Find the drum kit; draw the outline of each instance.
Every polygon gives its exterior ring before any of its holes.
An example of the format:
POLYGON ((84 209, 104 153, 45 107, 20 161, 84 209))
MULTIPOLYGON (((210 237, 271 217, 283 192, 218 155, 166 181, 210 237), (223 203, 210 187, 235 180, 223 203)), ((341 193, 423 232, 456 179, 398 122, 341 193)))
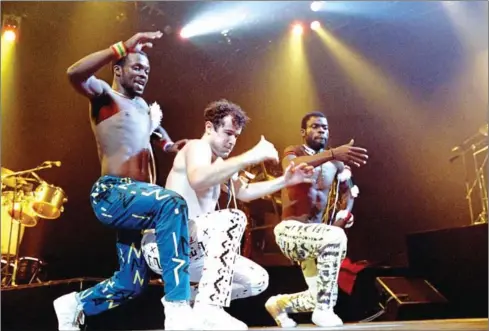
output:
POLYGON ((487 172, 488 150, 488 123, 479 128, 477 132, 464 140, 460 145, 454 146, 451 150, 453 154, 449 161, 453 162, 457 160, 461 160, 465 174, 465 198, 468 203, 471 224, 488 223, 488 195, 485 176, 487 172), (480 212, 477 217, 475 216, 477 208, 480 212))
POLYGON ((67 202, 67 195, 61 188, 50 184, 41 178, 36 172, 45 169, 61 165, 60 161, 46 161, 36 168, 15 172, 7 168, 1 167, 1 185, 2 189, 1 200, 1 224, 2 228, 1 235, 2 273, 1 286, 15 286, 19 284, 29 284, 35 281, 40 282, 39 277, 45 264, 42 260, 31 257, 19 257, 20 244, 26 228, 36 227, 40 219, 53 220, 58 219, 64 210, 63 204, 67 202))

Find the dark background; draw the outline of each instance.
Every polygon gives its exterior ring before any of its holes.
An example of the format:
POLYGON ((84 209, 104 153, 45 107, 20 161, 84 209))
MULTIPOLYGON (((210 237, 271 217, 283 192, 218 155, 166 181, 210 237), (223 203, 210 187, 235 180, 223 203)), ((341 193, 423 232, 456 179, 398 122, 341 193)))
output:
MULTIPOLYGON (((354 260, 364 259, 394 265, 406 265, 405 235, 412 232, 469 225, 470 219, 464 195, 463 167, 459 161, 450 163, 451 150, 487 122, 487 1, 454 4, 459 8, 453 14, 440 2, 362 2, 337 12, 311 13, 306 2, 268 3, 270 14, 253 25, 231 31, 230 44, 218 33, 193 42, 181 40, 175 32, 167 34, 149 52, 152 66, 150 79, 145 96, 148 102, 158 101, 164 112, 163 124, 173 139, 200 137, 203 129, 203 110, 206 104, 218 98, 227 98, 241 105, 253 120, 239 139, 234 155, 253 146, 263 133, 281 152, 287 145, 300 143, 300 120, 305 113, 317 109, 323 111, 329 118, 332 145, 340 145, 352 139, 369 150, 369 164, 353 173, 361 194, 354 207, 356 224, 349 232, 349 256, 354 260), (355 72, 346 71, 313 33, 304 34, 304 49, 317 97, 314 109, 299 99, 310 90, 294 81, 286 85, 289 65, 274 60, 279 41, 290 32, 288 26, 295 20, 316 18, 363 62, 382 76, 382 80, 374 79, 351 63, 345 64, 355 72)), ((17 171, 34 167, 46 160, 62 160, 62 167, 39 172, 44 179, 66 191, 69 200, 61 217, 54 221, 43 220, 35 227, 27 230, 22 243, 21 255, 39 257, 49 263, 50 277, 110 276, 116 267, 115 233, 98 223, 89 205, 89 191, 100 173, 95 144, 89 124, 88 103, 68 85, 65 70, 80 58, 144 30, 163 29, 176 31, 207 5, 203 2, 145 3, 65 2, 1 2, 2 13, 12 13, 23 17, 12 65, 2 70, 2 166, 17 171), (10 70, 9 86, 4 78, 4 70, 10 70)), ((163 184, 174 156, 157 151, 159 183, 163 184)), ((97 75, 111 82, 110 68, 105 68, 97 75)))

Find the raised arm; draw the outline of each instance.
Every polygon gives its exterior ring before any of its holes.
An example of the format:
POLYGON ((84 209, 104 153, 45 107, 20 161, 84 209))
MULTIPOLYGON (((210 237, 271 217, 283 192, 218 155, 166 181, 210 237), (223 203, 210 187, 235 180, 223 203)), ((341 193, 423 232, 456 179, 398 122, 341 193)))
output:
POLYGON ((138 33, 125 42, 119 42, 103 50, 91 54, 83 58, 72 65, 67 70, 67 74, 70 81, 74 88, 80 93, 89 98, 93 98, 102 95, 110 86, 105 82, 99 79, 94 76, 101 68, 113 61, 117 60, 131 52, 144 47, 152 47, 152 44, 147 41, 159 38, 163 35, 159 32, 138 33))
POLYGON ((115 59, 115 55, 110 48, 93 53, 83 58, 68 68, 67 73, 70 82, 77 92, 91 99, 101 95, 110 87, 107 83, 95 77, 94 74, 104 66, 114 59, 115 59))

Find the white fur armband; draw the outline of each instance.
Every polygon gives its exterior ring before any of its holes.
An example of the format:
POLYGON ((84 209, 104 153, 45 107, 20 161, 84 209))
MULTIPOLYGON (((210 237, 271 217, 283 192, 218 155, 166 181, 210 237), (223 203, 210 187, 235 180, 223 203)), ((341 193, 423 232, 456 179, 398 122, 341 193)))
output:
POLYGON ((163 114, 159 104, 155 102, 149 106, 149 110, 151 123, 151 132, 153 131, 159 126, 161 121, 163 117, 163 114))
POLYGON ((346 167, 337 175, 337 177, 340 182, 344 182, 352 177, 352 174, 350 169, 346 167))
POLYGON ((353 198, 357 198, 359 194, 359 189, 357 185, 355 185, 350 189, 350 193, 353 198))

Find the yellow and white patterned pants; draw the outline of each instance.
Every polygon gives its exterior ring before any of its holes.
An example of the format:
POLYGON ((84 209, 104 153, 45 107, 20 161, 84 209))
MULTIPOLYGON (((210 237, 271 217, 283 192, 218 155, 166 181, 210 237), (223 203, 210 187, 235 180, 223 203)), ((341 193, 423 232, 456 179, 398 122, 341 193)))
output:
POLYGON ((274 230, 275 238, 277 244, 285 256, 301 265, 304 277, 309 288, 305 291, 293 294, 281 295, 278 304, 288 313, 311 312, 319 305, 324 309, 332 309, 336 303, 337 295, 339 270, 342 262, 346 256, 347 246, 347 237, 342 228, 319 223, 305 223, 293 220, 284 220, 277 225, 274 230))

